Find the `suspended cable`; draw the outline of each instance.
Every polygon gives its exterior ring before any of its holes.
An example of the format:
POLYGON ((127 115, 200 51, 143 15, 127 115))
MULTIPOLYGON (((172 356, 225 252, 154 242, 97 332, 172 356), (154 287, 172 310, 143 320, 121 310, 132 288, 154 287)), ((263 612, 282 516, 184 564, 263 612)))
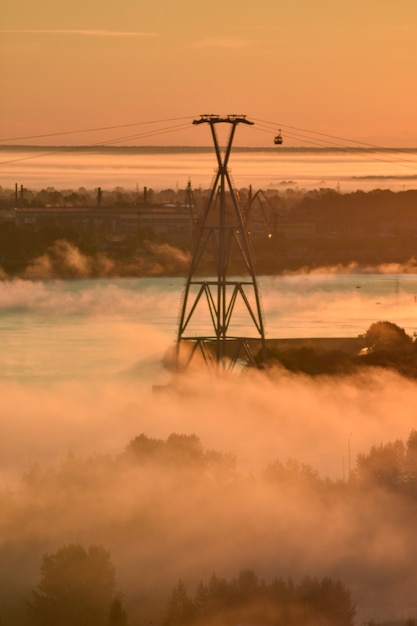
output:
POLYGON ((49 151, 45 153, 38 153, 34 155, 12 159, 0 162, 0 166, 18 162, 23 161, 40 158, 43 157, 50 155, 57 154, 58 150, 53 150, 55 151, 49 151))
POLYGON ((387 149, 384 147, 351 139, 333 135, 311 130, 293 126, 278 123, 274 122, 270 122, 265 120, 258 120, 254 118, 254 121, 270 125, 274 128, 280 127, 281 128, 287 128, 305 133, 308 133, 342 141, 352 143, 366 147, 381 150, 387 149))
POLYGON ((398 154, 393 154, 390 151, 390 159, 370 153, 378 150, 380 154, 392 149, 386 148, 372 144, 368 144, 361 142, 354 142, 362 144, 355 149, 350 146, 342 145, 333 141, 323 141, 320 137, 326 137, 348 142, 353 142, 355 140, 347 139, 319 132, 301 129, 293 126, 280 125, 259 120, 257 127, 262 131, 270 134, 271 130, 266 124, 270 125, 275 129, 279 126, 282 128, 294 129, 311 134, 307 135, 296 133, 286 132, 286 136, 323 149, 328 148, 342 152, 351 153, 354 151, 357 155, 368 159, 387 163, 391 163, 395 162, 400 163, 413 170, 417 168, 417 162, 403 157, 398 154), (309 135, 319 135, 313 138, 309 135))
POLYGON ((68 131, 62 131, 53 133, 7 138, 0 138, 1 143, 8 141, 18 141, 32 139, 46 138, 50 137, 84 133, 91 132, 99 132, 105 130, 110 130, 135 126, 171 122, 171 121, 188 120, 194 119, 194 117, 187 116, 189 117, 168 118, 164 120, 157 120, 141 122, 137 122, 126 124, 112 126, 108 126, 68 131))
POLYGON ((180 130, 184 130, 190 126, 187 124, 182 124, 180 125, 173 126, 165 129, 150 131, 143 133, 126 136, 94 144, 95 145, 91 147, 101 146, 112 145, 125 141, 135 139, 141 139, 146 137, 150 137, 162 135, 166 134, 180 130))
MULTIPOLYGON (((354 151, 357 155, 371 160, 389 163, 401 163, 406 167, 415 170, 417 166, 416 161, 402 157, 398 154, 390 154, 390 158, 384 158, 381 153, 385 152, 387 148, 373 144, 357 141, 347 138, 275 122, 253 118, 256 123, 255 129, 269 134, 278 127, 286 129, 286 136, 317 148, 330 149, 348 153, 354 151), (356 145, 354 146, 344 145, 347 143, 356 145), (373 154, 376 150, 380 155, 373 154)), ((159 136, 188 128, 189 124, 182 123, 171 126, 146 131, 93 143, 87 146, 63 146, 67 150, 92 150, 98 147, 102 147, 116 145, 124 142, 159 136)), ((157 124, 163 124, 173 121, 191 120, 196 117, 186 117, 168 118, 164 120, 155 120, 118 125, 100 127, 70 131, 5 139, 0 139, 0 142, 50 137, 117 129, 157 124)), ((0 166, 16 162, 40 158, 55 154, 60 150, 60 148, 0 162, 0 166)))
MULTIPOLYGON (((70 152, 72 151, 77 152, 81 150, 85 151, 94 149, 98 147, 104 147, 118 144, 124 141, 128 140, 161 135, 188 128, 188 125, 182 124, 155 131, 149 131, 145 133, 138 134, 121 137, 116 139, 99 142, 85 146, 64 146, 65 150, 70 152)), ((16 162, 40 158, 61 152, 61 147, 51 151, 43 152, 27 156, 0 162, 0 166, 16 162)))

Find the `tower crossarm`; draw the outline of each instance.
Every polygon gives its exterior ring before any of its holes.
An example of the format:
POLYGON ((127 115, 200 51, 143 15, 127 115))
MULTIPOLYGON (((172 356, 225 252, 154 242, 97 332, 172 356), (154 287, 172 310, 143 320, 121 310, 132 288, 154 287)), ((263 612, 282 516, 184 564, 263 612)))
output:
POLYGON ((237 115, 233 114, 222 117, 218 115, 212 114, 202 114, 200 119, 193 120, 193 124, 210 123, 210 124, 221 123, 229 123, 233 124, 244 123, 249 125, 253 125, 254 123, 247 119, 246 115, 237 115))

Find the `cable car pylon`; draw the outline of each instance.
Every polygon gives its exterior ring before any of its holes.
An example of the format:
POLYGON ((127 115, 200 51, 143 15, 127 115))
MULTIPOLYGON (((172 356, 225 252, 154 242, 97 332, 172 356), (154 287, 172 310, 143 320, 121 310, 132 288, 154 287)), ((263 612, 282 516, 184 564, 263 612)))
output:
POLYGON ((264 325, 259 290, 255 273, 255 264, 244 215, 237 192, 233 187, 228 165, 237 124, 254 124, 241 115, 230 115, 223 117, 216 115, 202 115, 200 119, 194 120, 193 124, 209 124, 218 166, 205 209, 198 225, 194 248, 184 291, 179 319, 176 349, 176 365, 179 370, 186 368, 196 359, 221 370, 232 370, 237 364, 267 367, 264 325), (225 149, 221 151, 217 134, 218 124, 230 125, 230 131, 225 149))

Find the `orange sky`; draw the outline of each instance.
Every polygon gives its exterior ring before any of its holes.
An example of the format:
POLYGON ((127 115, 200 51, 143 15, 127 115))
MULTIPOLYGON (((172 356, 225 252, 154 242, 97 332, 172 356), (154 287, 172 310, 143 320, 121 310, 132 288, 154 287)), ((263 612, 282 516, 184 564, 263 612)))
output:
MULTIPOLYGON (((0 67, 3 87, 0 105, 0 139, 3 144, 10 138, 184 117, 181 130, 132 140, 133 145, 178 145, 211 143, 206 128, 191 126, 191 120, 203 113, 243 113, 282 127, 291 126, 385 146, 417 147, 416 109, 417 0, 354 0, 339 2, 332 0, 239 0, 200 2, 188 0, 57 0, 10 0, 2 9, 0 39, 0 67)), ((44 138, 19 143, 72 144, 96 143, 155 128, 140 127, 44 138)), ((272 145, 271 135, 257 126, 238 130, 241 145, 272 145)), ((287 136, 286 145, 305 145, 301 139, 287 136)), ((172 126, 164 122, 160 128, 172 126)))

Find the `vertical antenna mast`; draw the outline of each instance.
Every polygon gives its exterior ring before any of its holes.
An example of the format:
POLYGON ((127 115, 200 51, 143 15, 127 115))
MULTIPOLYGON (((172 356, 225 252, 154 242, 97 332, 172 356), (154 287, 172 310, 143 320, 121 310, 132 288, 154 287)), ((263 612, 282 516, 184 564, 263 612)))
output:
POLYGON ((244 116, 230 115, 226 117, 215 115, 202 115, 200 119, 194 120, 193 124, 208 124, 212 135, 218 167, 205 209, 200 222, 185 288, 179 322, 176 352, 177 367, 182 370, 199 354, 206 363, 212 363, 218 367, 231 370, 239 362, 266 366, 265 334, 258 287, 255 275, 255 265, 244 216, 237 192, 233 187, 228 164, 237 124, 253 124, 244 116), (216 130, 218 124, 230 124, 230 133, 223 154, 220 148, 216 130), (255 352, 261 355, 260 362, 256 363, 255 352), (245 276, 236 280, 236 274, 245 276))

